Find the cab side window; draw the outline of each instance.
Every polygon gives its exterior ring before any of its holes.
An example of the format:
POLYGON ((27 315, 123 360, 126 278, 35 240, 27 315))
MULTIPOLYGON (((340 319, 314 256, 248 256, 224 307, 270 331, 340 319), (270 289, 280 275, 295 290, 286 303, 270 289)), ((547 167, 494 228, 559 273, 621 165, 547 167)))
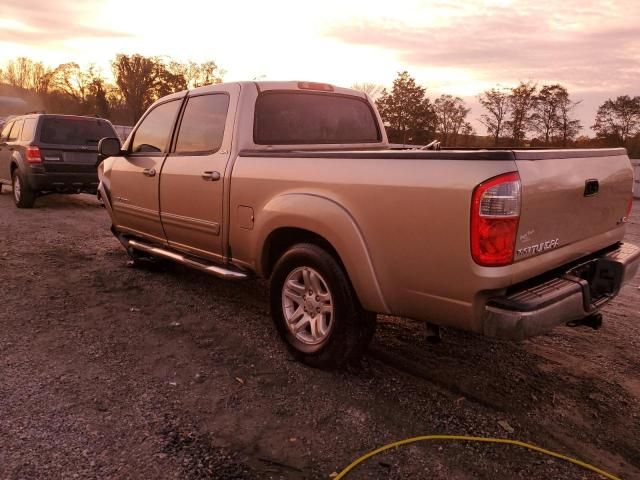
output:
POLYGON ((22 128, 23 124, 23 120, 18 120, 14 122, 14 123, 8 138, 8 141, 15 141, 19 138, 22 128))
POLYGON ((182 118, 175 148, 175 153, 182 154, 212 153, 221 149, 229 103, 229 96, 223 93, 196 96, 189 98, 182 118))
POLYGON ((180 100, 175 100, 157 106, 145 117, 134 134, 131 150, 132 153, 155 153, 166 152, 167 150, 174 124, 181 102, 180 100))
POLYGON ((5 142, 7 141, 9 136, 9 131, 10 133, 13 123, 14 122, 8 122, 3 128, 0 134, 0 140, 1 142, 5 142))

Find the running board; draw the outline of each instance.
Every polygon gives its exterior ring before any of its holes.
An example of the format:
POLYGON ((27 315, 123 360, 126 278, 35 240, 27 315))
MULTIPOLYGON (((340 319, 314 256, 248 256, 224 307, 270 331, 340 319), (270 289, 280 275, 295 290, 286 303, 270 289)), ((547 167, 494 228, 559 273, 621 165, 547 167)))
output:
POLYGON ((149 254, 155 256, 168 259, 189 267, 215 276, 227 280, 239 280, 247 278, 247 274, 234 270, 232 270, 190 258, 178 253, 144 243, 137 240, 128 240, 128 246, 132 248, 149 254))

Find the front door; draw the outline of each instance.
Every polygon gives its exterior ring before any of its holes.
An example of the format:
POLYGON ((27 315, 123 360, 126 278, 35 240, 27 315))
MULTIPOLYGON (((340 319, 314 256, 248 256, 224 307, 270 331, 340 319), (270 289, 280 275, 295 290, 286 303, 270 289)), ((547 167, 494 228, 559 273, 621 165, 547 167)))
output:
POLYGON ((171 247, 218 261, 223 257, 222 238, 224 177, 230 149, 234 115, 227 114, 234 111, 240 87, 231 85, 212 92, 188 97, 180 123, 173 150, 166 158, 160 180, 160 196, 161 218, 168 242, 171 247))
POLYGON ((125 156, 117 158, 111 173, 111 201, 116 224, 119 230, 162 243, 166 243, 164 232, 161 226, 158 193, 160 173, 170 145, 174 126, 182 101, 180 99, 166 102, 158 105, 148 112, 133 134, 125 156))

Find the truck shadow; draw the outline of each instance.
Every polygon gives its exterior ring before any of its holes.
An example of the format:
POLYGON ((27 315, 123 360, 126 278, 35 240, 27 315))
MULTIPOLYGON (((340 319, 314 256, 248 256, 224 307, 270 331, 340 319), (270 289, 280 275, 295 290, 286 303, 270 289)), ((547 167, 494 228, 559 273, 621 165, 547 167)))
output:
MULTIPOLYGON (((586 364, 593 353, 595 342, 606 343, 612 340, 601 337, 602 333, 583 328, 577 329, 561 327, 545 335, 519 343, 490 338, 467 332, 445 329, 443 341, 433 345, 426 341, 426 327, 424 323, 402 318, 379 315, 376 335, 363 361, 348 372, 353 376, 389 375, 389 367, 406 376, 406 381, 412 382, 417 379, 434 385, 465 401, 470 401, 499 412, 520 414, 545 408, 562 408, 565 402, 579 408, 581 415, 596 417, 608 406, 593 400, 594 392, 603 392, 616 405, 628 403, 628 395, 621 386, 611 384, 606 372, 575 367, 577 363, 586 364)), ((177 265, 169 264, 163 268, 167 274, 174 276, 187 288, 208 284, 218 299, 236 307, 240 313, 270 325, 267 281, 254 280, 236 283, 225 282, 177 265)), ((254 325, 263 329, 266 325, 254 325)))

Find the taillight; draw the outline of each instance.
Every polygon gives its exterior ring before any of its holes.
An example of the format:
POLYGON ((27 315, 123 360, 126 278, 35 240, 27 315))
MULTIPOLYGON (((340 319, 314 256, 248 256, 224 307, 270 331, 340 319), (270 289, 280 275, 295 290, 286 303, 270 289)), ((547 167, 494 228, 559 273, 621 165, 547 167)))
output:
POLYGON ((27 162, 31 164, 42 163, 42 160, 40 151, 38 147, 36 146, 28 146, 26 150, 26 156, 27 162))
POLYGON ((520 178, 517 172, 512 172, 495 177, 484 182, 476 187, 473 193, 471 212, 471 254, 476 263, 483 266, 501 266, 513 263, 516 239, 521 207, 521 185, 520 178))

